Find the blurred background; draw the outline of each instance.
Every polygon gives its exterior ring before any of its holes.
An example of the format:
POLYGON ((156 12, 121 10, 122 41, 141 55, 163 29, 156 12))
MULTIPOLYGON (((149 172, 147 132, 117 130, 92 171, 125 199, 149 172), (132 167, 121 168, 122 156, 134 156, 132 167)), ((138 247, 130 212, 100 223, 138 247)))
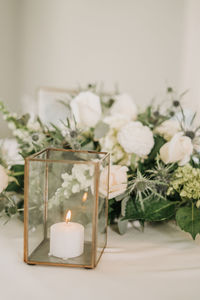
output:
MULTIPOLYGON (((97 82, 105 82, 105 89, 112 91, 117 83, 121 91, 130 93, 135 101, 141 106, 145 105, 155 96, 159 98, 168 85, 174 87, 179 91, 190 90, 185 98, 185 102, 192 106, 195 110, 199 110, 200 100, 200 37, 199 33, 200 21, 200 0, 55 0, 0 0, 0 97, 10 110, 20 112, 32 109, 36 101, 36 90, 41 86, 72 88, 81 85, 97 82)), ((0 136, 5 137, 9 135, 6 123, 0 118, 0 136)))

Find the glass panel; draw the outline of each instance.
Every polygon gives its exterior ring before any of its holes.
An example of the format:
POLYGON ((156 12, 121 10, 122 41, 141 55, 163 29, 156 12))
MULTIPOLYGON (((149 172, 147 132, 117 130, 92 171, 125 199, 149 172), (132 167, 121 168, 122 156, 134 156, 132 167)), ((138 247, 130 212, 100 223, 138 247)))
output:
MULTIPOLYGON (((70 210, 71 212, 71 222, 77 223, 83 225, 84 229, 84 251, 82 255, 74 258, 69 258, 67 261, 68 264, 92 265, 92 219, 95 200, 93 187, 95 166, 90 164, 65 164, 49 163, 49 190, 48 213, 48 229, 52 225, 59 222, 65 222, 66 213, 70 210)), ((51 255, 50 260, 62 262, 61 260, 51 255)))
POLYGON ((108 205, 107 201, 108 185, 109 165, 109 156, 105 157, 100 165, 99 184, 98 208, 98 212, 97 233, 97 237, 96 246, 97 244, 96 263, 97 263, 101 255, 103 250, 106 245, 107 237, 107 205, 108 205))
POLYGON ((44 202, 45 180, 45 165, 43 162, 31 161, 29 163, 29 179, 28 202, 28 255, 30 255, 35 249, 44 239, 44 202))

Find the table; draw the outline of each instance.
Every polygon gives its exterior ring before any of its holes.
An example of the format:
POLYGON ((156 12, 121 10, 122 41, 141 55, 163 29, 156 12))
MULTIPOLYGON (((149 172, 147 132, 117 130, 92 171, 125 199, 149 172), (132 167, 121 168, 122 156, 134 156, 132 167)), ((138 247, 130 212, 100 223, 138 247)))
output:
POLYGON ((172 224, 148 225, 143 233, 136 228, 130 228, 126 234, 121 236, 109 228, 108 237, 108 246, 99 263, 96 269, 92 270, 45 266, 32 266, 26 265, 23 261, 23 225, 18 219, 13 219, 6 225, 0 227, 0 299, 3 300, 34 300, 60 300, 64 299, 79 300, 88 300, 93 299, 97 300, 110 299, 114 300, 123 299, 174 300, 199 299, 200 295, 200 238, 193 242, 188 235, 180 231, 172 224))

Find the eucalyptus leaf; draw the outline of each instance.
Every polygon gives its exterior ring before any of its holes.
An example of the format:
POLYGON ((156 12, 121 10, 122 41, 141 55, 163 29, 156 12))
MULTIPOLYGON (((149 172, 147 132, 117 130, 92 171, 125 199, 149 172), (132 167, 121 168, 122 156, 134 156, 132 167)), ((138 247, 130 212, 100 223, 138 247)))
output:
POLYGON ((196 208, 193 204, 192 207, 183 207, 178 209, 176 215, 176 220, 179 227, 183 230, 190 233, 194 240, 198 233, 200 233, 200 209, 196 208))
POLYGON ((122 194, 121 194, 115 197, 116 202, 117 201, 120 201, 124 199, 125 197, 124 193, 122 194))
POLYGON ((97 140, 105 136, 109 129, 109 125, 101 121, 96 125, 94 132, 94 139, 97 140))
POLYGON ((131 157, 131 166, 130 166, 132 171, 135 171, 136 169, 136 167, 137 163, 136 165, 137 161, 137 155, 136 154, 132 154, 131 157))
POLYGON ((121 235, 125 234, 127 230, 128 220, 124 220, 120 219, 118 221, 118 228, 119 232, 121 235))
POLYGON ((126 206, 129 199, 129 197, 125 197, 121 202, 121 212, 122 216, 125 216, 126 212, 126 206))
POLYGON ((5 208, 5 202, 1 197, 0 202, 0 212, 2 212, 5 208))

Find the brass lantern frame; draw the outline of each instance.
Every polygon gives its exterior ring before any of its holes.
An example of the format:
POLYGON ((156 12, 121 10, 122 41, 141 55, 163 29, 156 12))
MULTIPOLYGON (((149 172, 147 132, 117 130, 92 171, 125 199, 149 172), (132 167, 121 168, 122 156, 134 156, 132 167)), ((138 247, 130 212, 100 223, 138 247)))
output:
POLYGON ((24 260, 27 264, 34 265, 36 264, 41 265, 60 266, 65 267, 92 268, 96 267, 103 253, 107 243, 107 234, 108 212, 108 197, 109 189, 108 187, 107 193, 107 197, 105 198, 106 208, 106 221, 105 244, 101 251, 101 252, 97 260, 97 235, 98 213, 99 189, 100 163, 105 159, 108 159, 108 178, 107 185, 109 186, 110 162, 110 154, 106 152, 89 151, 54 148, 46 148, 30 156, 25 159, 25 169, 24 192, 24 260), (46 262, 34 260, 30 260, 28 256, 28 231, 29 219, 28 215, 29 193, 29 170, 30 162, 34 161, 41 162, 45 162, 45 173, 44 208, 45 206, 44 215, 44 241, 47 236, 47 230, 46 226, 47 218, 48 191, 48 163, 77 164, 90 164, 94 165, 95 171, 95 187, 96 185, 95 201, 93 209, 92 226, 92 256, 90 265, 61 263, 53 262, 46 262), (103 157, 98 159, 98 161, 82 160, 81 161, 71 160, 49 159, 49 152, 51 151, 74 152, 86 154, 92 154, 103 155, 103 157), (44 153, 46 153, 46 159, 38 158, 39 154, 40 155, 44 153))

